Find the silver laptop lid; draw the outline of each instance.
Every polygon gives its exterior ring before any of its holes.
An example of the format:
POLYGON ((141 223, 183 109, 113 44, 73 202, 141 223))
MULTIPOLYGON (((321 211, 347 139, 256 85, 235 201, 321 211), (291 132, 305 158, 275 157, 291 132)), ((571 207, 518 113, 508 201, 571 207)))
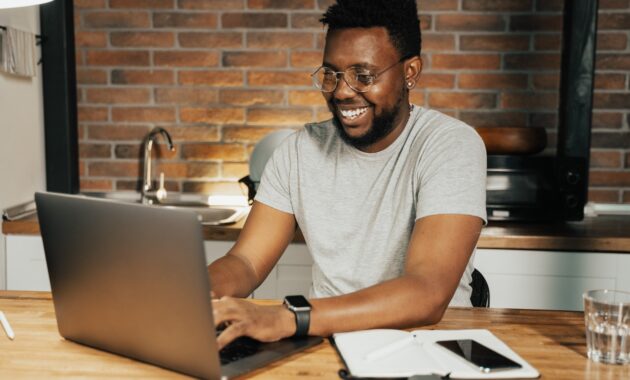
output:
POLYGON ((35 197, 43 240, 57 321, 60 334, 67 339, 202 378, 219 379, 221 371, 217 353, 201 227, 195 214, 184 211, 171 210, 83 197, 46 193, 36 193, 35 197))

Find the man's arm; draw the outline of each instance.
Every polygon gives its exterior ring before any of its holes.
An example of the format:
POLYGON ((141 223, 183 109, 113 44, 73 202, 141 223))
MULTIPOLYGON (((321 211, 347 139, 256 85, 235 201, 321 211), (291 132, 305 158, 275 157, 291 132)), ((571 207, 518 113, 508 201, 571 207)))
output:
MULTIPOLYGON (((309 335, 327 336, 336 332, 383 327, 402 328, 436 323, 440 320, 456 289, 478 239, 482 225, 481 218, 465 215, 435 215, 422 218, 416 222, 409 245, 404 274, 400 277, 342 296, 311 300, 312 310, 309 335)), ((225 298, 215 302, 215 323, 232 322, 219 338, 219 345, 223 346, 240 335, 248 335, 261 340, 270 341, 290 336, 295 332, 295 323, 291 312, 282 307, 269 308, 230 298, 225 298)))
POLYGON ((293 215, 275 209, 259 202, 254 203, 245 224, 235 244, 225 256, 215 261, 207 267, 212 291, 216 297, 228 296, 237 297, 246 297, 262 283, 278 260, 292 239, 296 228, 296 223, 293 215))

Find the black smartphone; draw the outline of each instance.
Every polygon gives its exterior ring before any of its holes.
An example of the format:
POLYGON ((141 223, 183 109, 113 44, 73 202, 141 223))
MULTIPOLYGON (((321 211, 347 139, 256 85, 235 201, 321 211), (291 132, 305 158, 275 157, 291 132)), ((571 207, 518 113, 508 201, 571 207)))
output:
POLYGON ((436 343, 461 357, 479 368, 479 370, 485 373, 501 370, 505 370, 521 368, 521 365, 489 348, 474 340, 466 339, 461 340, 453 340, 437 341, 436 343))

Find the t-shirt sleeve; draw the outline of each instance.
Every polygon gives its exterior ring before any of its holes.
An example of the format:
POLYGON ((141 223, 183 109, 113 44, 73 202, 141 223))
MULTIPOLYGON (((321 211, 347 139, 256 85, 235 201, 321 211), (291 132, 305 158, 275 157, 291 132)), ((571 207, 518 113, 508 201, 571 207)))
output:
POLYGON ((291 159, 290 151, 291 145, 294 140, 291 135, 276 149, 266 164, 255 198, 256 201, 263 203, 278 210, 288 213, 294 214, 290 194, 290 181, 291 159))
POLYGON ((426 216, 440 214, 462 214, 478 216, 487 224, 486 205, 486 173, 487 157, 484 143, 474 129, 463 124, 438 129, 428 142, 426 150, 419 160, 416 175, 418 185, 416 211, 416 220, 426 216))

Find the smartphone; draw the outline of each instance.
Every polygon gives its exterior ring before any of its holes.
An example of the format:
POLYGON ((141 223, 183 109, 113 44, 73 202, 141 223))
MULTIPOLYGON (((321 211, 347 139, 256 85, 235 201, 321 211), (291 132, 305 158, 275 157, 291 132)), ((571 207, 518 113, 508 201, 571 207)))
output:
POLYGON ((461 357, 476 366, 481 372, 488 373, 494 371, 514 369, 522 368, 521 365, 474 340, 467 339, 461 340, 453 340, 437 341, 436 343, 461 357))

